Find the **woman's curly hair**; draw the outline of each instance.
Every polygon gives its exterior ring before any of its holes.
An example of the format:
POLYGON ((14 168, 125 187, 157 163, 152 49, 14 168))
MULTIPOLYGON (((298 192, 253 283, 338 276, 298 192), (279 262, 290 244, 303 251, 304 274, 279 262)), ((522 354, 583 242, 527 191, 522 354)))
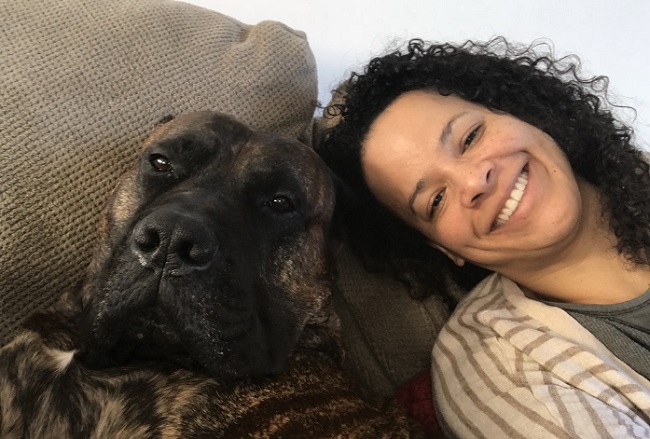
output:
POLYGON ((361 166, 362 143, 376 117, 402 93, 418 89, 431 89, 445 95, 455 95, 491 109, 508 113, 544 131, 554 139, 567 156, 574 171, 597 188, 603 196, 605 216, 618 239, 618 251, 637 264, 647 264, 650 245, 650 175, 641 151, 632 144, 632 130, 613 117, 607 96, 608 79, 602 76, 586 79, 580 78, 580 60, 574 56, 555 59, 546 45, 539 44, 519 49, 500 37, 485 43, 467 42, 461 45, 424 43, 421 39, 411 40, 405 48, 371 60, 363 73, 352 75, 337 92, 341 99, 326 108, 324 117, 338 122, 325 132, 317 150, 338 177, 342 179, 351 195, 343 210, 347 238, 352 248, 370 268, 390 272, 409 285, 414 296, 425 296, 433 293, 446 294, 449 275, 464 287, 470 287, 487 272, 474 267, 456 270, 440 252, 428 246, 420 233, 407 226, 373 197, 365 182, 361 166))

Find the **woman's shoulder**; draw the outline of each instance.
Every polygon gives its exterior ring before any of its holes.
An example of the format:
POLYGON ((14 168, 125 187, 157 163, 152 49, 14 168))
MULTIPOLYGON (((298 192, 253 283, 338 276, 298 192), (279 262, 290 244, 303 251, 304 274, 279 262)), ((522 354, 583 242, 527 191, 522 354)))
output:
POLYGON ((485 278, 470 291, 460 302, 450 317, 448 324, 453 325, 471 326, 477 329, 482 328, 489 328, 491 325, 491 319, 495 313, 502 314, 507 317, 511 316, 515 311, 512 302, 513 296, 518 296, 525 299, 523 291, 513 282, 501 275, 494 273, 485 278))
POLYGON ((481 380, 484 374, 488 374, 499 382, 497 387, 512 387, 516 381, 510 376, 508 364, 516 359, 517 349, 505 342, 499 331, 494 328, 501 321, 518 322, 520 318, 504 294, 504 278, 496 273, 489 276, 479 284, 461 301, 440 332, 433 349, 433 363, 446 373, 455 369, 462 375, 471 380, 481 380))
POLYGON ((563 310, 546 304, 528 296, 515 282, 499 274, 492 274, 476 286, 458 305, 438 335, 434 355, 444 349, 454 354, 458 360, 465 358, 489 357, 489 364, 503 363, 508 364, 515 360, 520 361, 522 353, 535 340, 551 340, 554 346, 560 340, 592 348, 593 337, 563 310), (574 338, 575 333, 579 335, 579 340, 574 338))
POLYGON ((456 346, 463 346, 465 355, 469 355, 472 349, 485 347, 486 343, 496 336, 493 326, 497 317, 511 319, 516 318, 515 311, 504 293, 504 288, 509 287, 504 283, 505 277, 495 273, 487 277, 469 292, 460 302, 438 335, 437 344, 451 343, 456 346))
MULTIPOLYGON (((611 433, 628 428, 620 425, 622 410, 631 425, 639 425, 645 434, 650 434, 650 426, 646 424, 650 411, 650 389, 614 364, 615 359, 605 351, 592 349, 589 333, 571 324, 573 320, 563 311, 528 298, 515 283, 499 275, 492 275, 479 284, 459 305, 441 331, 433 348, 432 375, 436 405, 444 425, 461 437, 524 437, 529 438, 598 437, 598 428, 611 433), (596 413, 604 421, 597 427, 581 414, 596 413), (628 415, 638 408, 644 411, 643 418, 628 415), (574 412, 568 409, 578 401, 578 409, 574 412), (606 401, 601 400, 604 394, 610 395, 606 401), (515 424, 525 430, 513 428, 515 424)), ((613 434, 609 437, 637 437, 613 434)))
POLYGON ((506 401, 512 401, 511 393, 522 387, 522 380, 514 365, 523 359, 514 347, 501 337, 494 327, 496 321, 505 319, 515 322, 517 318, 503 293, 504 280, 500 275, 494 274, 485 279, 464 297, 441 330, 434 346, 432 356, 432 377, 436 405, 445 426, 463 437, 484 437, 488 431, 493 437, 511 437, 506 419, 491 407, 495 404, 499 405, 506 401))

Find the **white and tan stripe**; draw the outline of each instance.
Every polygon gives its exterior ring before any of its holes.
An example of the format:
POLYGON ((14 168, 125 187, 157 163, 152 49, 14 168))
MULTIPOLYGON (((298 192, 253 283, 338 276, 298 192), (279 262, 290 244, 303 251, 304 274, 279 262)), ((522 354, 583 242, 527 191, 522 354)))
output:
POLYGON ((440 333, 433 351, 433 379, 437 406, 444 421, 458 437, 477 438, 507 437, 512 438, 650 438, 650 389, 643 387, 624 372, 613 367, 614 362, 597 356, 523 312, 499 292, 499 277, 495 275, 488 279, 461 304, 440 333))
POLYGON ((508 389, 515 389, 521 386, 520 380, 506 369, 498 359, 499 353, 492 350, 486 339, 494 337, 490 334, 481 333, 477 328, 477 315, 488 309, 498 306, 497 302, 504 300, 499 297, 493 297, 486 301, 476 300, 471 313, 465 308, 464 317, 456 323, 465 330, 456 330, 453 325, 447 325, 443 330, 451 336, 450 342, 455 342, 456 346, 439 341, 447 337, 441 337, 435 347, 440 350, 441 356, 447 360, 445 365, 440 361, 434 362, 438 375, 442 375, 440 368, 447 367, 454 371, 454 377, 467 394, 461 405, 455 401, 446 385, 449 376, 440 384, 450 403, 456 407, 453 411, 458 413, 458 407, 462 407, 466 410, 472 410, 482 414, 484 419, 476 426, 466 417, 460 415, 459 418, 476 437, 484 437, 475 433, 484 429, 488 422, 495 425, 504 437, 519 438, 528 438, 528 432, 521 432, 511 426, 507 418, 499 415, 501 413, 519 412, 521 416, 553 435, 547 437, 571 437, 563 432, 556 424, 553 419, 528 406, 525 401, 520 400, 508 392, 508 389), (472 368, 469 377, 465 369, 461 374, 459 367, 462 363, 452 352, 459 349, 462 354, 462 361, 468 361, 472 368), (490 391, 489 404, 483 403, 473 389, 479 387, 490 391), (471 352, 473 343, 481 344, 483 348, 480 356, 467 355, 471 352), (494 404, 504 406, 498 412, 493 409, 494 404), (467 340, 471 334, 474 340, 467 340), (493 377, 501 382, 496 382, 493 377))

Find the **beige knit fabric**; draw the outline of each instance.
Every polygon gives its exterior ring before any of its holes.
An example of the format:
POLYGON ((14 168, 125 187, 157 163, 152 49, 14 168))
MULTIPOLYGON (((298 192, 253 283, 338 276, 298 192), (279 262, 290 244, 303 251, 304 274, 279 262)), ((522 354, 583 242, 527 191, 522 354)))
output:
POLYGON ((63 291, 77 283, 89 259, 98 214, 115 180, 134 159, 143 138, 161 117, 188 111, 210 109, 231 113, 250 125, 298 137, 307 131, 313 114, 317 92, 314 60, 304 34, 275 22, 263 22, 255 26, 247 26, 229 17, 184 3, 165 0, 0 0, 0 345, 4 344, 27 314, 54 301, 63 291))

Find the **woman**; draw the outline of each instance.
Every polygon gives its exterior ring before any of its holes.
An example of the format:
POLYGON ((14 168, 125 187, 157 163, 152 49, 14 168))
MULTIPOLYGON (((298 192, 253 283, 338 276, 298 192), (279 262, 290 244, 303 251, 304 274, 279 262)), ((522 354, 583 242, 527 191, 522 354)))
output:
MULTIPOLYGON (((607 78, 581 79, 577 58, 556 59, 534 47, 518 51, 501 38, 485 44, 429 45, 413 40, 405 50, 371 60, 363 74, 354 74, 346 84, 344 103, 328 108, 328 113, 340 117, 319 148, 323 157, 356 195, 348 216, 351 244, 368 260, 380 254, 386 267, 417 286, 417 281, 436 282, 438 292, 445 290, 439 254, 461 267, 481 267, 492 272, 463 299, 441 332, 433 350, 433 377, 436 405, 449 433, 459 437, 507 437, 536 438, 575 437, 650 437, 650 175, 641 151, 633 145, 632 130, 614 119, 606 102, 607 78)), ((465 278, 462 268, 456 278, 465 278)))

